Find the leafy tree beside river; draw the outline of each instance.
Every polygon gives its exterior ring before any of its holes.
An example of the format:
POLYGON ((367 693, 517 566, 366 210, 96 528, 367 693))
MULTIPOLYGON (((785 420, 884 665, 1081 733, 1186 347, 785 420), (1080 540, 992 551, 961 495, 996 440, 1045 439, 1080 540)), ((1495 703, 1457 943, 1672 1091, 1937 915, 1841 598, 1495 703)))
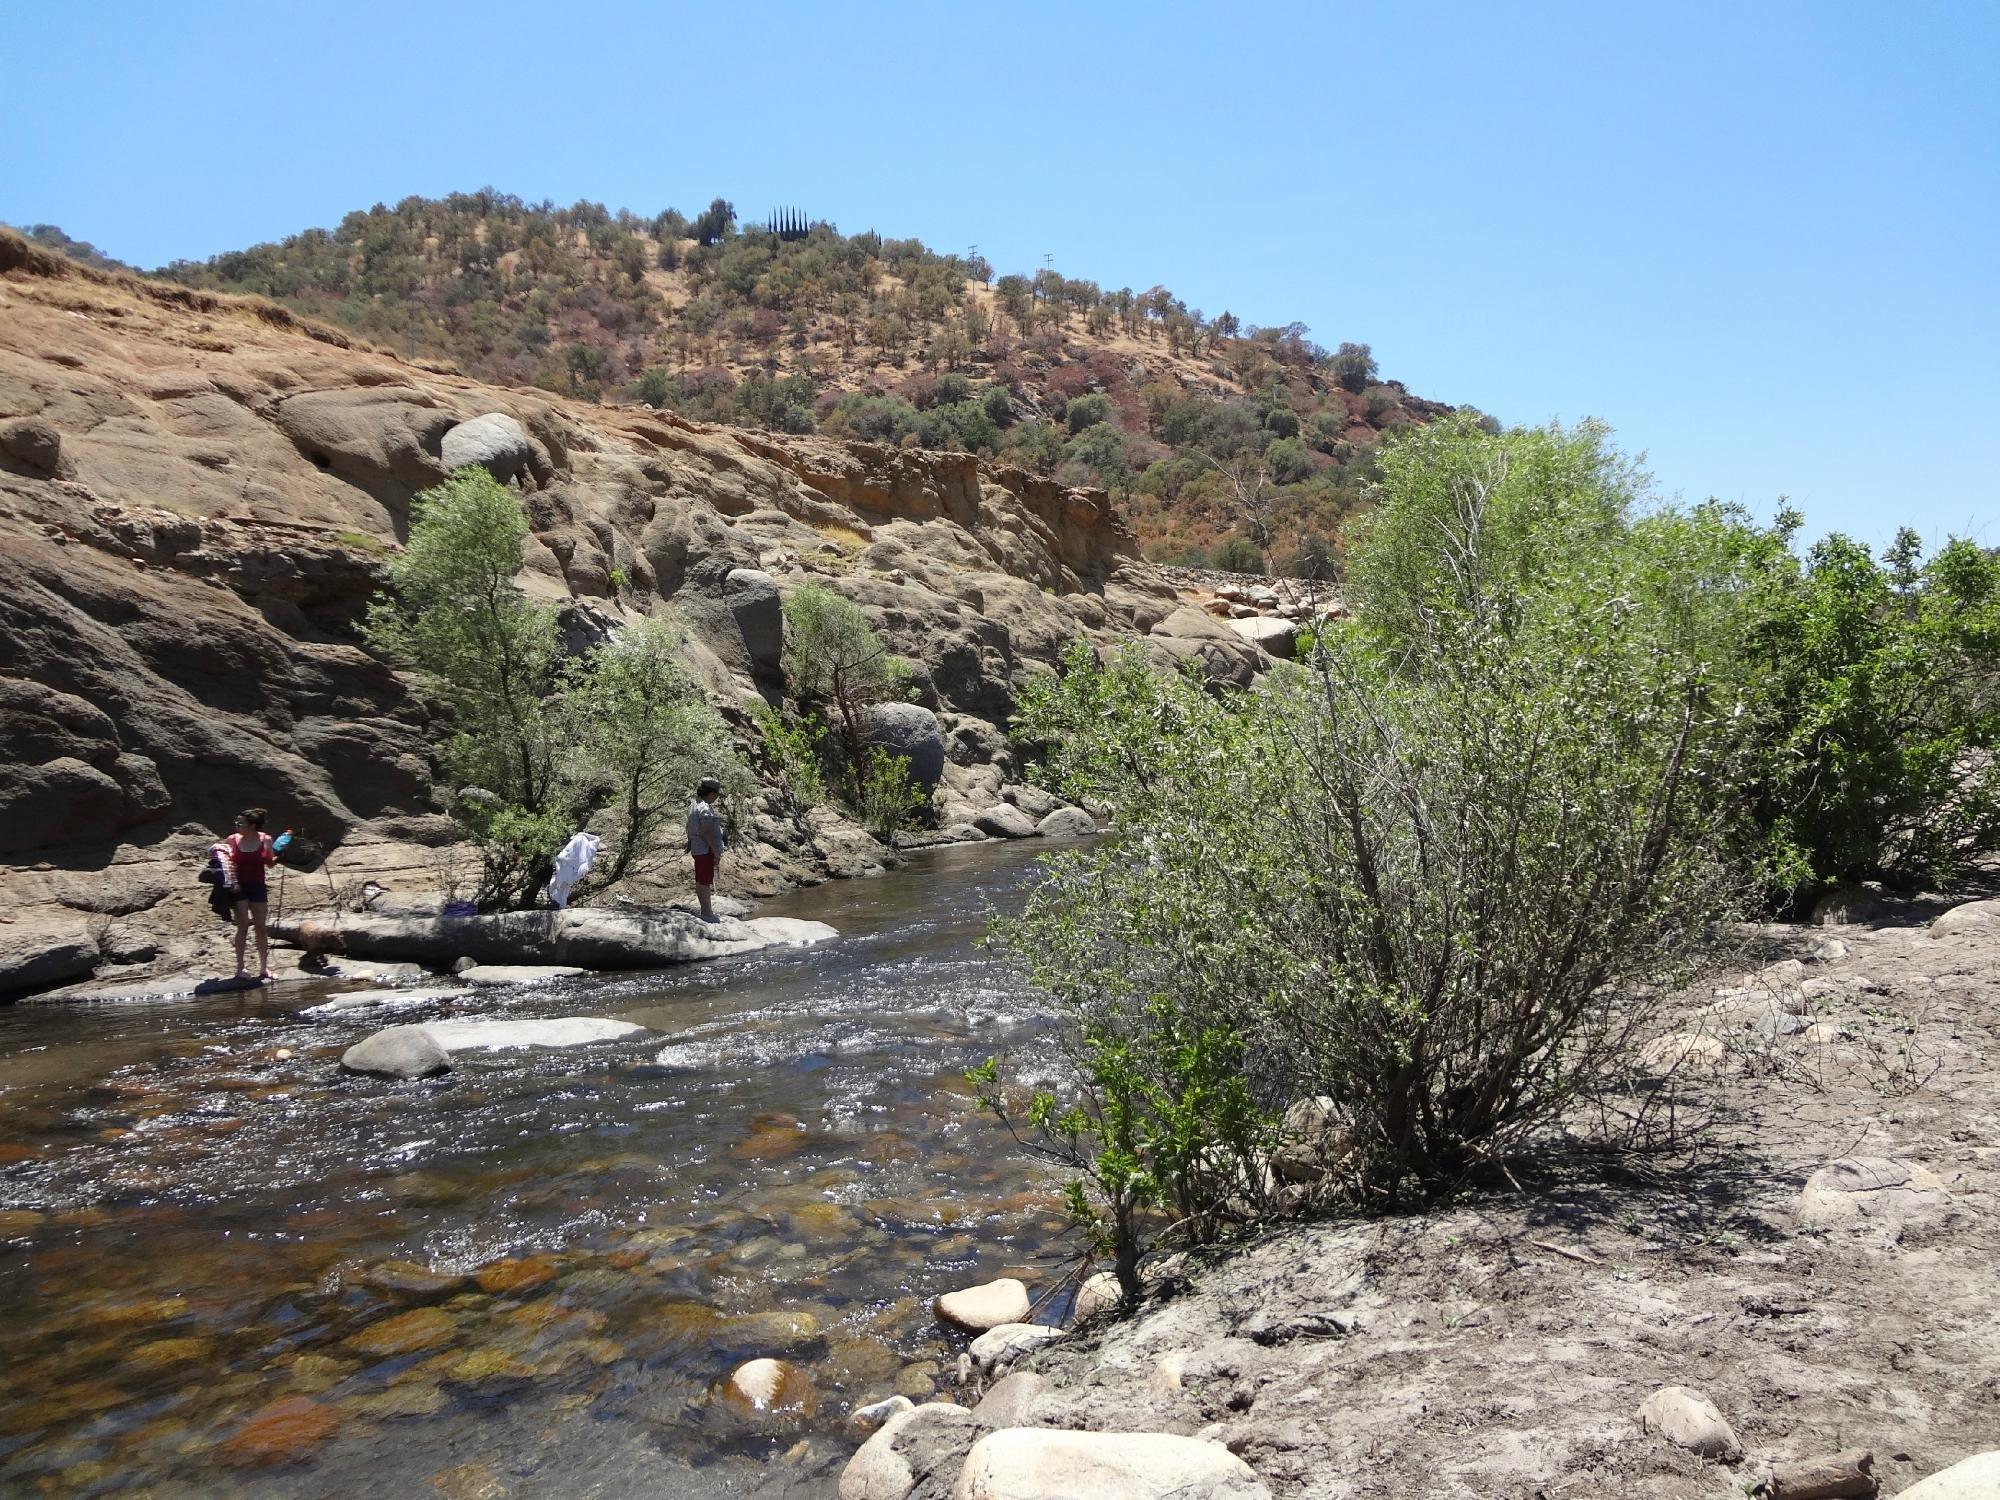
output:
POLYGON ((605 831, 608 847, 599 886, 636 872, 679 839, 681 811, 698 776, 715 770, 736 793, 753 785, 723 723, 679 661, 682 631, 665 617, 640 622, 582 658, 564 657, 556 609, 530 600, 517 583, 528 526, 519 498, 481 470, 468 468, 416 499, 407 549, 388 563, 394 593, 371 608, 366 632, 373 648, 412 667, 448 716, 451 731, 442 755, 457 789, 452 811, 482 852, 481 904, 491 906, 526 905, 550 876, 555 855, 571 833, 590 824, 605 831))
MULTIPOLYGON (((1233 695, 1151 672, 1135 650, 1106 665, 1082 646, 1023 701, 1021 731, 1044 746, 1057 789, 1117 804, 1116 831, 1093 851, 1064 855, 1000 939, 1067 1015, 1069 1081, 1028 1100, 1024 1119, 1042 1145, 1081 1171, 1072 1203, 1131 1290, 1149 1216, 1164 1211, 1178 1238, 1202 1242, 1299 1200, 1390 1205, 1462 1183, 1549 1139, 1621 1072, 1668 992, 1695 973, 1720 924, 1738 913, 1804 903, 1828 883, 1865 874, 1937 880, 2000 844, 1992 752, 2000 738, 2000 561, 1958 541, 1926 563, 1906 536, 1883 567, 1842 537, 1795 556, 1793 516, 1761 528, 1730 507, 1650 508, 1644 480, 1595 427, 1495 433, 1461 418, 1408 434, 1384 455, 1381 501, 1353 537, 1351 623, 1329 625, 1296 663, 1233 695), (1298 1157, 1301 1131, 1311 1136, 1310 1186, 1284 1186, 1271 1166, 1298 1157)), ((1004 1110, 996 1067, 980 1075, 1004 1110)))

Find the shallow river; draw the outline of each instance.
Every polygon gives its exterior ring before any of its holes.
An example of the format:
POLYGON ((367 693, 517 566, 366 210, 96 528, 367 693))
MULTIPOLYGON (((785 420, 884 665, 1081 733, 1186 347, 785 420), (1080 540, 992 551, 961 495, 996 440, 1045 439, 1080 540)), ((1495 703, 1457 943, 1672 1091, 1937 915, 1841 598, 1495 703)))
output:
POLYGON ((948 1388, 962 1340, 938 1327, 928 1307, 934 1294, 1010 1272, 1051 1288, 1070 1245, 1049 1180, 976 1106, 960 1075, 992 1052, 1033 1071, 1045 1025, 1015 977, 977 947, 990 909, 1012 907, 1032 873, 1032 851, 1019 846, 935 850, 885 878, 824 886, 763 904, 760 914, 819 918, 841 930, 836 943, 546 991, 488 992, 454 1014, 614 1015, 655 1029, 642 1040, 546 1054, 461 1054, 451 1075, 407 1084, 341 1075, 338 1052, 377 1026, 440 1015, 439 1007, 328 1020, 301 1013, 323 993, 0 1010, 0 1492, 436 1496, 830 1494, 849 1406, 899 1389, 919 1399, 948 1388), (788 1355, 812 1374, 817 1410, 772 1428, 743 1421, 712 1393, 735 1363, 760 1355, 788 1355))

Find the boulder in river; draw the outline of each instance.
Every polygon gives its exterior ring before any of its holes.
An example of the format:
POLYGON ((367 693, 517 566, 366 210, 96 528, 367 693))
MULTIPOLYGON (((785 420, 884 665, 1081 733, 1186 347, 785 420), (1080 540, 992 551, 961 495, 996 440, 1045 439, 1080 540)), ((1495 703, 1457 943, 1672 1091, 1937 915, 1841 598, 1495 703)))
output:
POLYGON ((457 972, 459 979, 464 983, 479 987, 502 987, 540 985, 587 975, 590 970, 570 965, 539 965, 475 964, 457 972))
POLYGON ((721 1393, 726 1404, 740 1416, 758 1418, 810 1415, 817 1407, 817 1394, 809 1377, 797 1366, 782 1360, 761 1357, 737 1366, 725 1380, 721 1393))
POLYGON ((1042 818, 1036 826, 1036 833, 1045 838, 1085 837, 1097 833, 1096 823, 1089 813, 1078 807, 1059 807, 1042 818))
POLYGON ((448 1071, 451 1064, 446 1050, 423 1026, 403 1025, 386 1028, 373 1034, 346 1050, 341 1059, 341 1066, 348 1071, 401 1079, 424 1077, 448 1071))

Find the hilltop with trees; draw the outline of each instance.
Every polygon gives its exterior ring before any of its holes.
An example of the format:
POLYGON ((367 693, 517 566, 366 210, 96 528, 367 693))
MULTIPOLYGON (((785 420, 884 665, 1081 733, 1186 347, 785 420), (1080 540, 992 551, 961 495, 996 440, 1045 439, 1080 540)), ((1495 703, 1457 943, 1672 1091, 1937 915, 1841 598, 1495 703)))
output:
POLYGON ((1161 285, 1111 287, 1049 268, 1002 274, 974 249, 957 255, 872 232, 849 234, 790 209, 753 223, 720 198, 692 218, 671 208, 648 218, 583 201, 564 208, 486 190, 351 212, 336 228, 161 269, 156 275, 203 289, 261 294, 417 358, 446 359, 476 377, 608 402, 648 403, 697 420, 985 455, 1114 495, 1156 560, 1325 575, 1335 562, 1339 532, 1376 477, 1380 439, 1445 411, 1381 376, 1368 344, 1319 345, 1302 323, 1255 327, 1228 310, 1208 315, 1161 285))

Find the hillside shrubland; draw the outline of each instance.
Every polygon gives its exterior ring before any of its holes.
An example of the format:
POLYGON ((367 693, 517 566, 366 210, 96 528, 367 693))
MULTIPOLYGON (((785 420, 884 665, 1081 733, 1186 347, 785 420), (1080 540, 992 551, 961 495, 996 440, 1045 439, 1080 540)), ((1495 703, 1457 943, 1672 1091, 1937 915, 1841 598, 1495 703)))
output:
POLYGON ((474 376, 607 401, 642 401, 699 420, 986 455, 1073 483, 1105 487, 1125 506, 1150 554, 1163 561, 1200 564, 1226 539, 1249 542, 1264 567, 1291 572, 1300 558, 1325 560, 1374 477, 1379 439, 1444 411, 1382 378, 1365 343, 1321 348, 1301 323, 1252 328, 1227 311, 1209 317, 1162 286, 1113 288, 1048 269, 1001 275, 985 258, 794 218, 745 226, 722 199, 692 219, 672 209, 648 218, 590 203, 533 205, 491 190, 350 213, 338 226, 198 262, 176 262, 156 274, 197 287, 264 295, 413 356, 446 357, 474 376))
POLYGON ((1624 1074, 1667 997, 1699 971, 1729 918, 1807 907, 1831 886, 1869 876, 1907 885, 1948 883, 2000 844, 2000 558, 1956 540, 1927 560, 1906 532, 1883 562, 1842 536, 1794 552, 1795 515, 1762 526, 1729 506, 1663 507, 1596 426, 1493 433, 1460 416, 1406 434, 1383 455, 1381 502, 1354 531, 1351 621, 1330 623, 1302 656, 1241 693, 1156 675, 1135 653, 1107 664, 1083 647, 1027 697, 1019 724, 1065 795, 1115 802, 1120 818, 1104 845, 1062 857, 1000 938, 1069 1017, 1070 1078, 1024 1102, 985 1070, 988 1103, 1019 1112, 1045 1149, 1081 1172, 1071 1205, 1130 1288, 1149 1232, 1200 1242, 1302 1202, 1383 1205, 1429 1198, 1544 1148, 1624 1074))

